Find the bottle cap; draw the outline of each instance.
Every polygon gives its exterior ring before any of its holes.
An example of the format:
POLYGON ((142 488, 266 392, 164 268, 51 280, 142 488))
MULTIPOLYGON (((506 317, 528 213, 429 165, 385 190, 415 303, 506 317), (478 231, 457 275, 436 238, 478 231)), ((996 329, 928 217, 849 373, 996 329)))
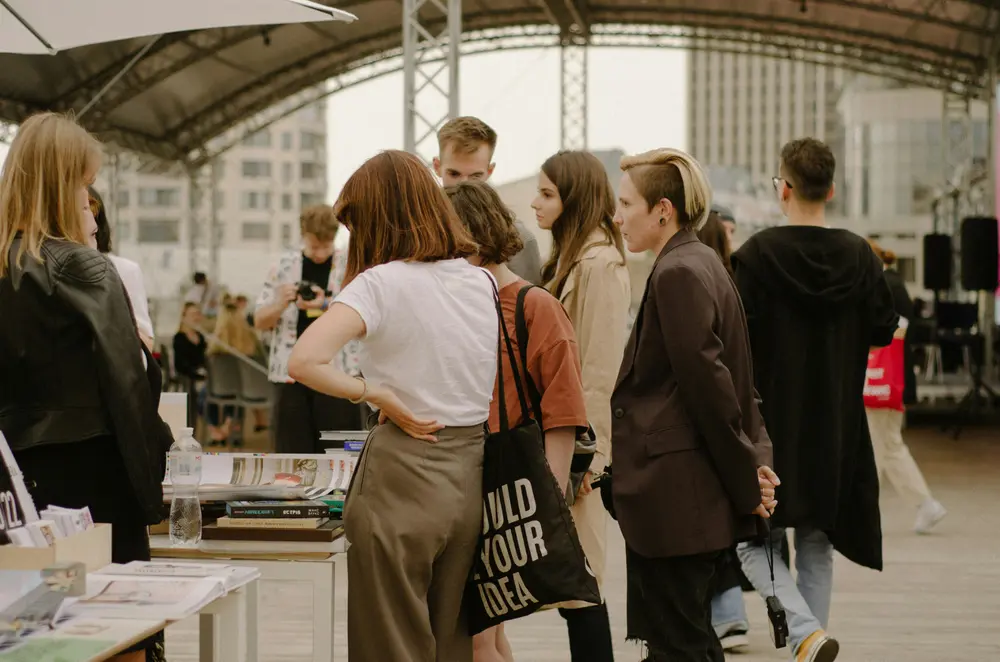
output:
POLYGON ((180 429, 180 436, 193 436, 194 430, 194 428, 186 427, 180 429))

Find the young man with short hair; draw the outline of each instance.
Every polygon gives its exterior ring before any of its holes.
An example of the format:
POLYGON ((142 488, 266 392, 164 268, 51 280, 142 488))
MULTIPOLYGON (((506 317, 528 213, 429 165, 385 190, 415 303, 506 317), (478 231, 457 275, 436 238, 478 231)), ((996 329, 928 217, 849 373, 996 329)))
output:
MULTIPOLYGON (((269 378, 275 385, 275 401, 271 424, 276 452, 293 453, 321 453, 320 432, 332 430, 363 430, 362 408, 344 400, 318 393, 290 379, 287 367, 292 348, 300 336, 330 305, 340 289, 347 263, 346 249, 337 249, 334 242, 339 226, 333 209, 325 204, 305 208, 299 217, 303 248, 284 254, 272 269, 257 300, 253 320, 257 330, 273 331, 269 361, 269 378)), ((336 357, 341 369, 353 375, 359 374, 357 342, 353 341, 336 357)))
MULTIPOLYGON (((845 230, 828 228, 824 207, 834 194, 835 159, 829 148, 818 140, 807 138, 790 142, 782 149, 778 176, 772 182, 789 225, 766 229, 749 238, 732 257, 735 279, 748 319, 756 386, 762 398, 762 412, 773 444, 774 468, 782 481, 775 494, 779 505, 772 520, 772 542, 777 548, 788 527, 794 529, 797 579, 793 579, 786 563, 775 553, 775 588, 788 616, 790 646, 797 662, 831 662, 839 654, 839 643, 826 633, 831 600, 834 549, 858 564, 878 570, 882 569, 882 553, 878 478, 862 398, 869 347, 889 345, 898 321, 880 261, 863 238, 845 230)), ((772 595, 765 545, 760 541, 741 544, 738 551, 744 572, 761 595, 772 595)))
MULTIPOLYGON (((443 186, 448 187, 466 181, 487 181, 494 171, 495 165, 492 160, 498 140, 496 132, 483 121, 475 117, 463 116, 448 121, 438 132, 439 155, 433 159, 433 167, 443 186)), ((519 220, 514 224, 525 247, 507 263, 508 268, 522 278, 536 285, 541 285, 541 259, 536 238, 519 220)))

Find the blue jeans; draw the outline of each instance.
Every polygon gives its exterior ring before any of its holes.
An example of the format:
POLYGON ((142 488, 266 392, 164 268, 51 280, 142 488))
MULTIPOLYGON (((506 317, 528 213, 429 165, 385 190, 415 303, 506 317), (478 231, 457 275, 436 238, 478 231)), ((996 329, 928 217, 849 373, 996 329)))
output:
POLYGON ((750 629, 741 586, 735 586, 714 596, 711 603, 712 619, 712 624, 717 636, 721 638, 732 630, 741 630, 745 632, 750 629))
POLYGON ((227 405, 222 408, 222 415, 220 418, 220 406, 213 404, 207 404, 207 389, 203 386, 198 391, 197 396, 197 403, 198 411, 204 415, 209 425, 214 426, 218 426, 224 423, 225 419, 235 417, 237 413, 237 407, 227 405))
MULTIPOLYGON (((790 571, 778 552, 774 554, 774 592, 781 601, 785 609, 789 627, 789 642, 794 656, 803 641, 814 632, 826 628, 828 623, 832 591, 833 559, 833 548, 824 531, 806 528, 796 528, 794 532, 795 563, 797 578, 793 579, 790 571)), ((768 562, 769 553, 761 540, 740 544, 737 550, 745 575, 763 597, 772 594, 768 562)), ((783 528, 774 528, 771 532, 771 545, 777 551, 786 532, 783 528)))

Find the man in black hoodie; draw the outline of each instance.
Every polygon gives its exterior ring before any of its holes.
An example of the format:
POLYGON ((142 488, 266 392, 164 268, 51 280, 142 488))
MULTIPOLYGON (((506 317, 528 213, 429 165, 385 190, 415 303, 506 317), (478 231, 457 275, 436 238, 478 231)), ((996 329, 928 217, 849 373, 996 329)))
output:
MULTIPOLYGON (((732 257, 735 279, 747 313, 757 389, 763 399, 762 412, 774 445, 774 470, 783 480, 775 495, 779 505, 772 520, 774 540, 781 541, 786 527, 795 529, 797 581, 779 556, 775 558, 775 587, 788 615, 791 645, 797 662, 831 662, 839 652, 839 643, 826 633, 832 588, 833 549, 858 564, 881 571, 882 553, 877 473, 862 398, 869 347, 889 345, 898 321, 880 261, 863 238, 845 230, 827 228, 824 207, 834 194, 835 159, 826 144, 809 138, 790 142, 782 149, 779 176, 772 181, 789 225, 767 229, 753 236, 732 257)), ((765 548, 761 542, 742 544, 738 550, 745 574, 763 595, 772 594, 765 548)))

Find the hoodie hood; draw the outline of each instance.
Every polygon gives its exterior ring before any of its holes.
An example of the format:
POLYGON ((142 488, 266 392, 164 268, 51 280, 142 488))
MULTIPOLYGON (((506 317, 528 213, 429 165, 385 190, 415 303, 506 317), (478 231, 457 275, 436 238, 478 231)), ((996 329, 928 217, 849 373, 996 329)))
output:
POLYGON ((745 268, 759 281, 771 296, 779 297, 809 307, 838 307, 855 303, 869 296, 879 279, 883 277, 883 268, 867 242, 861 237, 849 231, 811 226, 781 226, 764 230, 751 237, 732 257, 734 269, 745 268))

